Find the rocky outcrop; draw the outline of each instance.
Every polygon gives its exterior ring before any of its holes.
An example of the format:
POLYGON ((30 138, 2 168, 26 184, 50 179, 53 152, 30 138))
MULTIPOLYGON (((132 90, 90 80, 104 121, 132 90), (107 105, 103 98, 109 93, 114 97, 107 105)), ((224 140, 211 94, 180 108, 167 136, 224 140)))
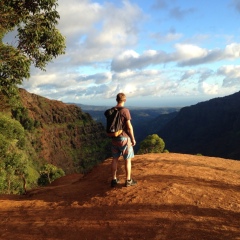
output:
POLYGON ((96 164, 102 161, 108 157, 108 139, 105 133, 104 126, 100 123, 94 121, 88 113, 84 113, 81 109, 75 105, 69 104, 54 100, 50 100, 46 98, 30 93, 23 89, 20 89, 20 95, 23 106, 28 110, 28 116, 36 122, 37 122, 39 127, 30 133, 29 136, 32 145, 36 151, 40 162, 45 161, 63 169, 65 173, 82 172, 86 171, 96 164))

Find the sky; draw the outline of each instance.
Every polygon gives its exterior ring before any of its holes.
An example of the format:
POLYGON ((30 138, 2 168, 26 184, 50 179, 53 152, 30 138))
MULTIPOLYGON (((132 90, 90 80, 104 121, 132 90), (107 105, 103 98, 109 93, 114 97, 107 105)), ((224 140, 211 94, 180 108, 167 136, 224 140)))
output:
POLYGON ((115 105, 116 94, 123 91, 127 97, 126 105, 146 107, 181 107, 193 105, 200 102, 219 97, 228 96, 240 90, 240 0, 147 0, 108 0, 104 1, 84 0, 58 0, 58 11, 61 17, 57 27, 65 37, 67 46, 65 55, 61 55, 48 64, 45 72, 32 67, 30 79, 24 81, 22 87, 31 92, 52 99, 68 103, 78 103, 90 105, 115 105))

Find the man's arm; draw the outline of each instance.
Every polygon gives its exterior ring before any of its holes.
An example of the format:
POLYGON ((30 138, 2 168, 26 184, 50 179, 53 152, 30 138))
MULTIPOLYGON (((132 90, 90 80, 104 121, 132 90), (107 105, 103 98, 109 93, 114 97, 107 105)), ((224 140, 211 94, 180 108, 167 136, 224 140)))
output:
POLYGON ((132 146, 135 146, 136 145, 136 141, 135 141, 133 128, 130 120, 127 120, 126 124, 129 135, 132 143, 132 146))

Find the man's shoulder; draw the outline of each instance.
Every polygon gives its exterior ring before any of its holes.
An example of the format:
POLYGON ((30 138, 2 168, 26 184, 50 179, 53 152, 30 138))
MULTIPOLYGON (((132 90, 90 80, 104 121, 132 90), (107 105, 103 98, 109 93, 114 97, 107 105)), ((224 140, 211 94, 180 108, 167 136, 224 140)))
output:
POLYGON ((123 107, 119 109, 121 110, 119 111, 126 112, 130 112, 128 108, 124 107, 123 107))

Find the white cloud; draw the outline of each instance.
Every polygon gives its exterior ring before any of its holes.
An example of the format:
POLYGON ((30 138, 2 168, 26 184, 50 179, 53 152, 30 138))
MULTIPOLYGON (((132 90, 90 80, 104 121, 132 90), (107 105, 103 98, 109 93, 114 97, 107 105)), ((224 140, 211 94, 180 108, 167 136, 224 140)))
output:
POLYGON ((129 46, 133 46, 137 43, 138 37, 138 27, 144 17, 144 15, 138 7, 138 6, 124 0, 120 8, 108 2, 102 5, 90 1, 64 0, 59 1, 59 12, 61 16, 60 24, 59 25, 61 32, 67 36, 67 51, 66 55, 68 56, 71 63, 75 65, 87 65, 103 61, 107 61, 117 54, 123 49, 129 46))
POLYGON ((228 66, 224 66, 220 68, 218 72, 221 74, 227 74, 229 76, 240 77, 240 66, 238 65, 226 65, 228 66))
POLYGON ((210 84, 205 82, 201 82, 199 85, 199 91, 204 94, 209 95, 214 95, 218 94, 219 88, 217 84, 210 84))
POLYGON ((190 45, 190 46, 183 45, 179 45, 177 46, 177 50, 178 54, 180 51, 180 55, 182 58, 180 62, 179 60, 179 65, 182 66, 187 66, 203 64, 212 63, 225 60, 235 60, 240 58, 240 43, 233 43, 229 45, 228 45, 223 49, 203 49, 197 46, 190 45))
POLYGON ((186 73, 185 71, 181 78, 181 81, 187 80, 196 74, 196 70, 190 69, 191 70, 187 70, 186 73))
POLYGON ((171 59, 171 55, 167 55, 166 53, 162 51, 150 50, 144 51, 142 55, 140 55, 134 51, 133 50, 129 51, 124 52, 120 55, 114 58, 112 61, 111 67, 112 71, 120 72, 129 69, 142 69, 151 65, 157 65, 162 63, 169 62, 171 59))
POLYGON ((224 52, 227 58, 228 56, 231 59, 236 59, 240 57, 240 44, 238 43, 233 43, 228 45, 227 45, 225 49, 225 52, 224 52))
MULTIPOLYGON (((168 98, 178 96, 216 96, 220 94, 229 93, 239 89, 240 69, 239 65, 240 57, 240 44, 237 37, 234 38, 235 28, 232 33, 220 32, 212 33, 207 25, 202 25, 196 21, 188 21, 189 17, 199 10, 193 0, 190 5, 177 6, 178 1, 134 1, 129 0, 119 1, 75 0, 58 0, 59 5, 58 10, 61 17, 58 28, 66 37, 67 45, 66 54, 55 59, 53 63, 48 64, 45 73, 35 69, 31 69, 31 79, 24 82, 23 87, 32 92, 54 99, 70 102, 83 102, 89 104, 94 101, 99 105, 102 99, 114 98, 119 91, 124 91, 131 98, 142 96, 149 98, 160 96, 168 98), (156 6, 153 12, 151 6, 156 6), (171 16, 169 19, 169 11, 171 11, 171 16), (228 40, 225 36, 231 36, 228 40), (228 65, 230 60, 232 65, 228 65)), ((11 41, 12 35, 4 39, 11 41)), ((208 12, 201 12, 203 17, 208 12)), ((224 22, 218 24, 222 28, 224 22)), ((237 0, 234 5, 238 7, 237 0)))
POLYGON ((99 85, 97 84, 109 83, 107 82, 111 81, 112 77, 112 73, 111 72, 107 72, 105 73, 99 73, 92 75, 86 76, 85 79, 88 80, 93 80, 95 84, 96 84, 99 85))
POLYGON ((175 56, 176 54, 176 59, 178 59, 182 61, 186 60, 199 58, 203 58, 207 56, 208 52, 206 49, 203 49, 197 46, 189 44, 177 44, 175 45, 176 51, 175 56))
POLYGON ((230 65, 228 66, 224 66, 219 69, 218 72, 219 75, 224 76, 223 81, 223 87, 232 87, 237 86, 239 89, 240 83, 240 65, 230 65))
MULTIPOLYGON (((134 97, 141 96, 158 96, 165 92, 171 92, 175 88, 177 84, 175 80, 171 81, 173 80, 168 79, 165 73, 157 70, 129 71, 114 74, 113 76, 113 80, 112 84, 117 85, 118 85, 117 91, 121 90, 123 91, 125 90, 131 97, 136 96, 134 97)), ((118 92, 114 92, 113 95, 114 95, 118 92)))
POLYGON ((59 0, 57 5, 59 5, 57 9, 60 15, 59 28, 64 35, 66 35, 69 41, 76 41, 76 42, 80 41, 81 37, 85 34, 96 24, 101 20, 101 12, 103 11, 103 7, 98 3, 93 3, 87 0, 69 0, 67 1, 63 0, 59 0))
POLYGON ((143 51, 142 56, 133 50, 129 50, 124 52, 112 60, 111 69, 114 71, 123 71, 127 69, 142 69, 147 67, 151 65, 157 65, 172 62, 177 64, 180 66, 192 66, 197 65, 206 64, 210 62, 217 62, 230 59, 232 60, 236 59, 240 59, 240 43, 234 43, 226 46, 224 50, 218 49, 205 49, 195 45, 189 44, 176 44, 175 47, 176 51, 172 53, 167 53, 162 51, 152 50, 143 51))

